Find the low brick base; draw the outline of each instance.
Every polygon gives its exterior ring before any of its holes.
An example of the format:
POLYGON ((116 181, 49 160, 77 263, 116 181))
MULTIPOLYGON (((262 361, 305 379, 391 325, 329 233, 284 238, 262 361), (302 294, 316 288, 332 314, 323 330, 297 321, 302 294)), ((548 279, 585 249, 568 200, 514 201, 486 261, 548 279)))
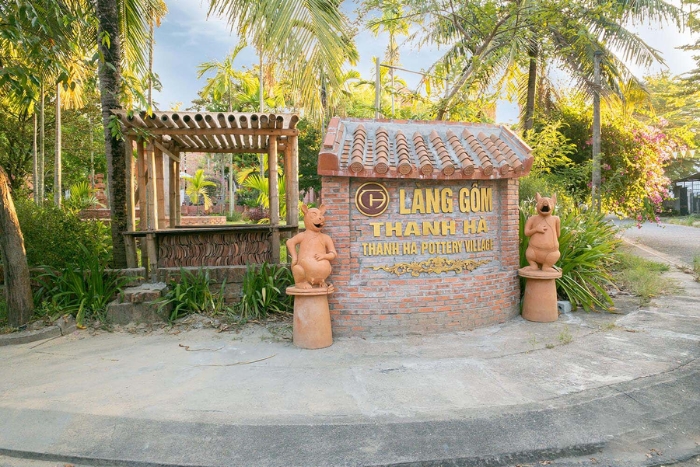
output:
POLYGON ((323 177, 322 200, 327 207, 325 232, 333 239, 338 255, 329 279, 337 289, 329 300, 334 336, 387 336, 461 331, 503 322, 519 314, 519 282, 517 274, 519 263, 518 224, 518 179, 482 180, 478 187, 492 190, 494 205, 484 212, 463 213, 458 209, 436 215, 399 213, 399 189, 412 194, 414 189, 451 188, 455 203, 459 202, 457 194, 464 186, 472 187, 472 182, 445 181, 377 180, 388 190, 391 201, 386 212, 373 218, 363 215, 356 209, 355 196, 359 186, 366 181, 340 177, 323 177), (386 222, 418 223, 440 219, 458 226, 455 234, 438 235, 387 233, 386 222), (480 264, 473 269, 420 272, 413 275, 410 270, 394 270, 398 264, 414 264, 429 261, 438 257, 451 261, 474 261, 480 264), (449 250, 444 254, 419 250, 424 242, 450 243, 486 241, 490 248, 483 250, 462 248, 460 252, 449 250), (488 226, 488 232, 464 233, 464 223, 473 221, 477 224, 482 218, 488 226), (398 251, 371 251, 369 245, 398 243, 398 251), (403 249, 405 244, 415 244, 419 246, 417 254, 406 254, 403 249), (375 229, 381 229, 381 236, 375 235, 375 229))

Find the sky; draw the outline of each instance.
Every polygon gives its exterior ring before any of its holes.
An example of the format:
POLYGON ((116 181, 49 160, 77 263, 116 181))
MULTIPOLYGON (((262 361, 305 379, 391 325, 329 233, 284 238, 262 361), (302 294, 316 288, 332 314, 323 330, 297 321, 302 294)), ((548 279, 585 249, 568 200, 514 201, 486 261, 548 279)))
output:
MULTIPOLYGON (((205 5, 199 0, 166 0, 169 12, 155 34, 154 69, 160 78, 163 90, 154 92, 154 99, 161 110, 168 110, 179 104, 182 110, 190 106, 191 101, 197 98, 197 92, 206 84, 206 76, 198 79, 198 65, 208 61, 221 61, 233 50, 238 40, 224 20, 216 17, 207 18, 205 5)), ((691 53, 676 49, 695 40, 687 33, 680 33, 670 27, 663 31, 657 26, 641 25, 636 27, 637 33, 651 46, 661 51, 666 62, 666 67, 657 65, 648 70, 632 68, 633 72, 639 77, 668 69, 673 74, 685 73, 696 66, 691 53)), ((373 56, 383 56, 388 42, 388 35, 373 36, 369 31, 361 31, 356 38, 356 45, 360 54, 360 60, 354 68, 366 79, 372 79, 374 73, 373 56)), ((430 66, 440 52, 436 49, 412 50, 404 46, 401 50, 401 67, 418 71, 430 66)), ((518 112, 517 105, 501 100, 497 107, 496 123, 515 123, 518 112)), ((258 61, 252 48, 246 48, 238 56, 234 65, 251 67, 258 61)), ((404 73, 400 75, 411 87, 415 86, 418 76, 404 73)), ((351 15, 356 6, 354 2, 346 0, 341 6, 351 15)))

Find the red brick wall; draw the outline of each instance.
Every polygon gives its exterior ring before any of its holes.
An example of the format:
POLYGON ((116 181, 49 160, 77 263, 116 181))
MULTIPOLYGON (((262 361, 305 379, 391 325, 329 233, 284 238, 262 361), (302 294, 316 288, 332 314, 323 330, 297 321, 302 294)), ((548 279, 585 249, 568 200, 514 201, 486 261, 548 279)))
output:
POLYGON ((357 210, 354 199, 357 188, 369 180, 334 177, 323 177, 322 200, 327 207, 325 232, 333 239, 338 253, 330 280, 338 290, 329 298, 334 334, 339 336, 396 335, 411 333, 430 333, 466 330, 506 321, 519 313, 519 286, 517 271, 519 262, 518 239, 518 179, 508 179, 478 182, 479 188, 492 188, 493 208, 492 212, 464 213, 458 210, 460 188, 471 188, 471 182, 404 180, 373 180, 383 184, 389 192, 391 201, 386 211, 377 217, 366 217, 357 210), (402 188, 410 195, 415 188, 450 188, 453 192, 454 212, 434 214, 400 214, 398 190, 402 188), (399 275, 372 267, 392 266, 398 263, 417 263, 437 256, 456 261, 461 260, 488 261, 472 271, 433 273, 421 273, 416 277, 408 273, 399 275), (411 235, 406 237, 386 236, 385 227, 380 227, 381 237, 375 237, 371 222, 402 222, 404 227, 408 221, 441 221, 455 221, 456 233, 445 236, 411 235), (489 240, 493 245, 492 251, 462 251, 440 254, 420 253, 422 242, 459 242, 472 239, 489 240), (403 243, 417 243, 417 255, 367 255, 361 244, 398 242, 403 252, 403 243), (483 218, 489 231, 476 234, 464 234, 463 222, 483 218))

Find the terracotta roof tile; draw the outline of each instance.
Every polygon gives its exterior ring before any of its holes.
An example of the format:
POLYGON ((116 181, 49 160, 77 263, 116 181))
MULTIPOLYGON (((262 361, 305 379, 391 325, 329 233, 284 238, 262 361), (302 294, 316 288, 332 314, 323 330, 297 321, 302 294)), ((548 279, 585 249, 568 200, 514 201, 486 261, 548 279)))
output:
POLYGON ((465 179, 509 178, 522 176, 528 173, 532 164, 531 149, 506 127, 497 125, 435 121, 426 122, 344 119, 334 117, 330 122, 319 157, 318 173, 322 175, 380 178, 465 179))

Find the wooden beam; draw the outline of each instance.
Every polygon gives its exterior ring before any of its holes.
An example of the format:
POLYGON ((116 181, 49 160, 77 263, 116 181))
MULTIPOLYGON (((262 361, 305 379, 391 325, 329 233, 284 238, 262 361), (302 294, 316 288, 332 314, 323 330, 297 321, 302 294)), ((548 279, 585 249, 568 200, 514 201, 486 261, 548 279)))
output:
MULTIPOLYGON (((126 185, 127 183, 126 191, 127 197, 126 201, 127 207, 127 231, 135 231, 135 204, 134 181, 134 168, 133 147, 134 139, 127 136, 125 140, 126 185)), ((137 267, 137 257, 135 241, 132 236, 124 236, 126 251, 127 268, 133 268, 137 267)))
MULTIPOLYGON (((260 136, 264 135, 279 136, 285 135, 288 136, 296 136, 300 133, 298 129, 276 129, 232 128, 144 128, 147 132, 153 135, 180 135, 197 136, 220 135, 251 135, 260 136)), ((127 132, 130 134, 133 132, 127 132)))
MULTIPOLYGON (((228 147, 224 148, 223 147, 217 148, 208 148, 194 144, 195 145, 180 145, 176 152, 183 152, 187 151, 209 153, 231 153, 235 154, 246 153, 257 153, 268 154, 268 148, 266 147, 245 149, 245 148, 228 147)), ((287 146, 284 144, 278 144, 278 152, 284 150, 287 146)), ((133 136, 133 134, 126 134, 129 136, 133 136)), ((175 154, 174 150, 170 153, 175 154)))
POLYGON ((164 145, 159 142, 154 140, 154 145, 158 148, 171 159, 175 160, 179 162, 179 157, 174 155, 171 151, 167 149, 164 145))
POLYGON ((268 162, 269 172, 268 178, 269 182, 270 218, 270 224, 273 229, 272 236, 272 256, 271 260, 273 264, 280 264, 280 231, 275 227, 279 227, 279 192, 278 188, 277 139, 276 137, 270 137, 269 142, 268 162))

